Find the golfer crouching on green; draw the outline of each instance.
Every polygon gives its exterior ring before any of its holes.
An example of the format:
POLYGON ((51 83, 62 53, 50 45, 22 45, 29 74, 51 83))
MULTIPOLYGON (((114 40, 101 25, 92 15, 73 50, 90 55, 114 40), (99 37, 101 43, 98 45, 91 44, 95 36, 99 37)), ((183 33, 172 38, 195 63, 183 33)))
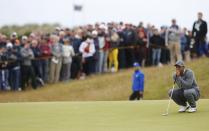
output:
POLYGON ((175 88, 173 91, 173 95, 172 92, 171 94, 172 90, 169 91, 169 95, 174 101, 174 102, 180 106, 179 112, 186 112, 192 113, 197 111, 196 102, 199 98, 200 96, 200 92, 198 87, 197 84, 193 71, 190 69, 186 69, 183 61, 177 61, 175 65, 176 69, 176 72, 173 77, 174 81, 174 83, 176 83, 179 88, 175 88), (172 93, 172 97, 171 95, 172 93))

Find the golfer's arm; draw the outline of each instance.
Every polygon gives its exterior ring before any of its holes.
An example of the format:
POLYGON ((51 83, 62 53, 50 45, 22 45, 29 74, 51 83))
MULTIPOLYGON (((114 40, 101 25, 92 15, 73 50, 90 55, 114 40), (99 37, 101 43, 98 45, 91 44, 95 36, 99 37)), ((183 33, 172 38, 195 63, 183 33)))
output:
POLYGON ((194 78, 194 77, 192 72, 188 72, 187 75, 187 79, 185 80, 181 77, 176 77, 176 79, 177 85, 178 83, 182 86, 179 87, 184 88, 191 88, 194 78))

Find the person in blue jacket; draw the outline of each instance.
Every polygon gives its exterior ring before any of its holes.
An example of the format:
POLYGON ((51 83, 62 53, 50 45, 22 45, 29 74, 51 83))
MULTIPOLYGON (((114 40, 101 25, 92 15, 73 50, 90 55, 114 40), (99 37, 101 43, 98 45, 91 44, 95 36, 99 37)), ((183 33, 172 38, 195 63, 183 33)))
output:
POLYGON ((129 98, 129 100, 135 100, 135 99, 139 100, 143 99, 144 85, 144 75, 142 71, 140 71, 140 67, 139 63, 135 62, 133 65, 135 69, 135 70, 132 77, 132 91, 133 91, 129 98))

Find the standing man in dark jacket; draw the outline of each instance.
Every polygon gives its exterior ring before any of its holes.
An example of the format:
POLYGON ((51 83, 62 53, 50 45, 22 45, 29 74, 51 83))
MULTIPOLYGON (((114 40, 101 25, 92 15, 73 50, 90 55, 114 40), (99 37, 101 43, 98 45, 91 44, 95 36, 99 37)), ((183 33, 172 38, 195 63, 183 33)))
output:
POLYGON ((8 43, 7 46, 7 51, 9 56, 9 60, 11 60, 11 62, 9 64, 9 83, 11 87, 11 90, 17 91, 21 91, 20 84, 20 79, 21 81, 20 76, 21 76, 20 71, 20 66, 21 58, 20 51, 21 49, 20 44, 17 40, 14 44, 13 46, 12 43, 8 43))
POLYGON ((152 65, 157 65, 158 67, 160 62, 161 56, 161 48, 164 47, 164 39, 161 37, 159 32, 158 29, 154 29, 154 34, 150 39, 150 41, 152 49, 152 65))
POLYGON ((5 46, 1 45, 0 46, 0 91, 3 90, 8 90, 10 89, 8 81, 8 77, 9 73, 8 68, 8 56, 7 51, 5 46))
MULTIPOLYGON (((124 39, 123 43, 124 41, 125 46, 133 46, 136 42, 137 38, 137 34, 135 30, 133 28, 131 24, 126 24, 126 28, 124 30, 124 34, 123 34, 124 36, 123 41, 124 39)), ((126 67, 132 67, 132 66, 134 62, 134 57, 133 48, 126 48, 125 51, 126 62, 125 60, 126 64, 126 67)))
POLYGON ((200 95, 199 87, 198 87, 193 71, 190 69, 186 69, 183 61, 179 60, 181 61, 177 61, 175 65, 176 69, 176 72, 173 77, 174 81, 174 83, 176 83, 179 88, 174 89, 172 93, 172 89, 169 93, 169 97, 172 94, 172 98, 176 104, 178 104, 180 107, 179 112, 184 112, 188 110, 189 113, 192 113, 197 111, 196 105, 196 101, 199 99, 200 95))
POLYGON ((203 15, 200 11, 198 14, 198 20, 194 22, 193 26, 192 35, 195 41, 195 45, 197 53, 198 56, 202 56, 203 54, 208 55, 208 53, 206 45, 206 41, 207 29, 207 25, 206 21, 205 21, 202 19, 203 15))
POLYGON ((42 87, 44 84, 44 82, 42 78, 43 77, 42 75, 42 71, 43 73, 41 66, 42 66, 40 58, 42 54, 41 55, 41 50, 40 50, 38 41, 36 40, 32 40, 31 45, 31 50, 32 50, 34 55, 34 59, 32 60, 32 64, 34 71, 36 80, 42 87))
POLYGON ((83 40, 82 41, 82 37, 83 37, 81 32, 79 33, 78 31, 72 39, 72 44, 75 54, 75 55, 72 60, 71 71, 71 78, 76 79, 80 79, 82 67, 82 53, 79 52, 79 48, 83 40))

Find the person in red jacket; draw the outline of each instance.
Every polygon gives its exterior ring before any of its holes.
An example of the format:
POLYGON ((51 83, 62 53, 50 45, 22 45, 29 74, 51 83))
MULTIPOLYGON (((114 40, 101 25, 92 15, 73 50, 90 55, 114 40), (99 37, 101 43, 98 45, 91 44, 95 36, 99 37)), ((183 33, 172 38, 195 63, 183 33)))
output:
POLYGON ((51 50, 50 46, 48 42, 48 39, 46 38, 42 38, 44 39, 41 39, 40 45, 39 47, 41 51, 42 56, 41 60, 40 64, 41 62, 41 73, 42 71, 41 75, 42 73, 41 77, 44 81, 45 82, 49 81, 48 80, 49 65, 49 61, 51 54, 51 50))

